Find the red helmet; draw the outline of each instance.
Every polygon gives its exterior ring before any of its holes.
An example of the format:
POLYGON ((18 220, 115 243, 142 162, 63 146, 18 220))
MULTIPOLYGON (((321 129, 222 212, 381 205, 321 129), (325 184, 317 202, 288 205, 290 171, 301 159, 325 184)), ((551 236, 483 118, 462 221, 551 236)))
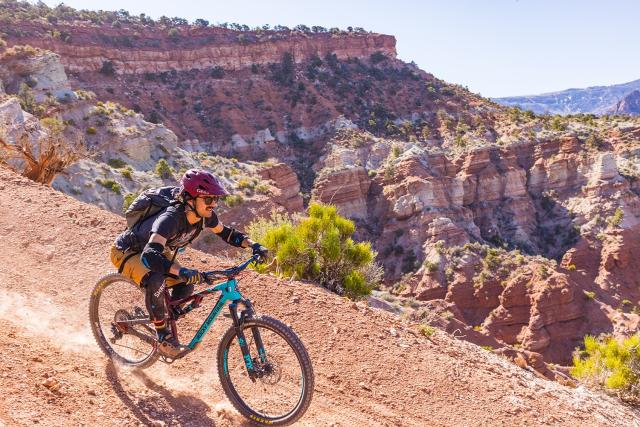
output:
POLYGON ((229 194, 227 191, 216 177, 207 171, 196 169, 190 169, 185 173, 181 179, 181 193, 186 193, 193 198, 210 195, 217 196, 225 196, 229 194))

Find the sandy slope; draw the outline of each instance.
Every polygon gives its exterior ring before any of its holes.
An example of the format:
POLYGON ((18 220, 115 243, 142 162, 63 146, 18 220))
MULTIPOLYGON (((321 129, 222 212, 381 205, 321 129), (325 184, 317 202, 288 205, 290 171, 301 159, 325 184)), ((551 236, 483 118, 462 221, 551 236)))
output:
MULTIPOLYGON (((98 278, 112 269, 106 256, 112 239, 123 227, 123 219, 0 169, 0 237, 4 247, 0 252, 0 385, 0 426, 27 425, 194 425, 210 426, 241 425, 243 421, 225 400, 215 370, 215 351, 219 337, 230 321, 222 317, 197 352, 170 366, 158 364, 140 373, 119 369, 108 362, 94 343, 86 320, 89 292, 98 278)), ((279 318, 292 325, 309 349, 316 373, 316 389, 311 408, 299 424, 319 426, 430 425, 640 425, 640 414, 610 398, 580 389, 571 389, 539 378, 482 349, 439 332, 428 340, 393 315, 355 304, 315 286, 247 273, 240 282, 244 292, 254 300, 258 311, 279 318)), ((193 250, 182 259, 200 268, 219 266, 225 261, 193 250)), ((193 313, 191 327, 206 315, 206 307, 193 313)))

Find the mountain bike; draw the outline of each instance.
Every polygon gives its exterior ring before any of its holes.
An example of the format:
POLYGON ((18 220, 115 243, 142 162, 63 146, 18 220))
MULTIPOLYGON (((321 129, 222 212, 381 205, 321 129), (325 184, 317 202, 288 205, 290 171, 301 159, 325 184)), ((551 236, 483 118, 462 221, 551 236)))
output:
POLYGON ((155 330, 144 305, 144 291, 132 280, 118 273, 109 274, 99 279, 90 297, 89 314, 92 332, 101 350, 110 358, 123 365, 144 369, 159 360, 169 364, 187 355, 196 349, 226 304, 233 323, 220 340, 217 352, 217 369, 223 390, 235 408, 255 425, 288 425, 299 419, 310 405, 314 387, 314 374, 309 356, 303 344, 291 328, 271 317, 256 315, 250 300, 243 297, 238 286, 237 275, 252 263, 259 262, 258 254, 242 263, 226 270, 216 270, 203 273, 207 288, 186 298, 171 300, 169 289, 164 286, 164 298, 172 331, 177 336, 176 320, 185 316, 200 305, 205 297, 216 292, 221 293, 215 305, 184 350, 174 358, 167 357, 159 351, 155 330), (224 276, 225 281, 213 286, 212 281, 224 276))

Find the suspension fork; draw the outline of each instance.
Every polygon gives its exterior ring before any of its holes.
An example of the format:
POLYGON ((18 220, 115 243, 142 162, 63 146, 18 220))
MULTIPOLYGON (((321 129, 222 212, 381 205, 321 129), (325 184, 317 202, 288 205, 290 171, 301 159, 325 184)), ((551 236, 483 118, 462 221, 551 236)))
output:
MULTIPOLYGON (((259 328, 255 327, 251 328, 253 339, 254 337, 254 342, 262 363, 266 363, 267 361, 266 354, 263 342, 260 335, 259 328)), ((253 308, 250 300, 245 300, 245 305, 246 309, 242 313, 242 317, 252 317, 254 314, 253 308)))
MULTIPOLYGON (((255 379, 256 375, 255 367, 254 367, 249 348, 246 341, 246 338, 242 329, 242 325, 246 319, 253 316, 253 311, 251 303, 249 300, 241 301, 246 308, 241 313, 238 317, 238 311, 237 302, 234 301, 229 307, 236 334, 243 356, 248 373, 251 379, 255 379)), ((251 328, 254 341, 262 362, 266 362, 266 355, 264 349, 264 347, 258 328, 251 328)))

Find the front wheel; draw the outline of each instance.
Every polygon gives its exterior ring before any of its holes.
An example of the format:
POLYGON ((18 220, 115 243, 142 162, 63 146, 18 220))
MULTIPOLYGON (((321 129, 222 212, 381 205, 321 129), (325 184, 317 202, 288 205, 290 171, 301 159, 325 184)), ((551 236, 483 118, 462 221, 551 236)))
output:
POLYGON ((257 425, 288 425, 299 419, 310 405, 314 386, 314 375, 310 359, 304 345, 293 331, 281 322, 269 317, 264 316, 244 320, 242 329, 249 348, 251 362, 256 376, 250 379, 234 326, 230 327, 222 338, 218 350, 217 358, 218 372, 223 389, 233 405, 240 413, 257 425), (260 336, 264 351, 259 353, 256 343, 256 336, 260 336))

